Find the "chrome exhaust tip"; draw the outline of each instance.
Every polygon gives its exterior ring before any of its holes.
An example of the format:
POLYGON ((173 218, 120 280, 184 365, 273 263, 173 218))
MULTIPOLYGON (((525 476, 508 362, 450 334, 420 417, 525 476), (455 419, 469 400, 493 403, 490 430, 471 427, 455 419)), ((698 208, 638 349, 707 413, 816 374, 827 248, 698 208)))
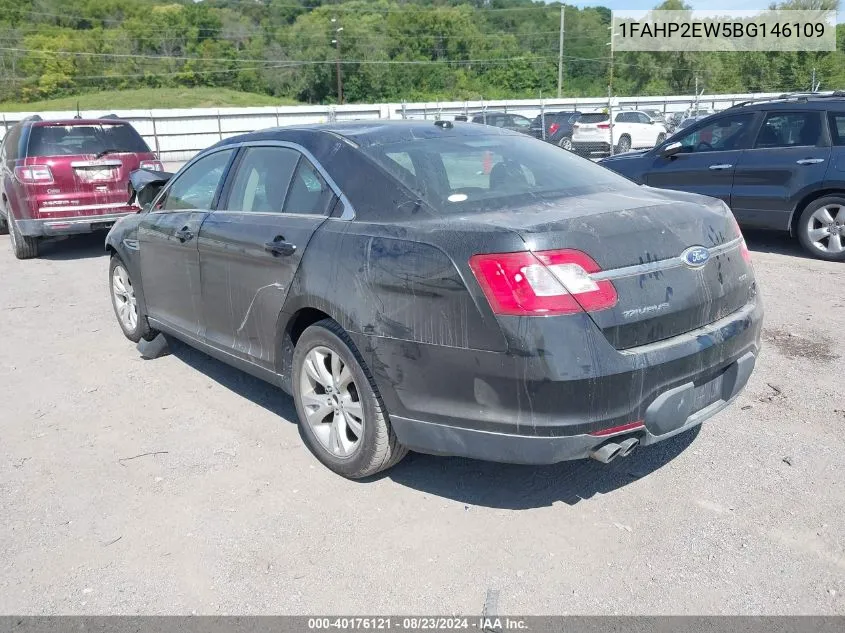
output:
POLYGON ((590 453, 590 457, 598 461, 606 464, 609 463, 619 456, 623 447, 618 444, 609 441, 608 443, 604 444, 590 453))
POLYGON ((629 438, 620 443, 620 447, 621 449, 619 455, 621 457, 626 457, 632 453, 639 444, 639 438, 629 438))

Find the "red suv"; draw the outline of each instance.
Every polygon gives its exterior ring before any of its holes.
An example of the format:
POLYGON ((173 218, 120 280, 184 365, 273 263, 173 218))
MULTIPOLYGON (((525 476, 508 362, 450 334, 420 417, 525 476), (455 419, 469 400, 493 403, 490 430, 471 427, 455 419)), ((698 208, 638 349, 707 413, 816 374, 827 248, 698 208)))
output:
POLYGON ((0 185, 0 233, 10 232, 13 251, 20 260, 37 256, 40 238, 49 236, 77 234, 110 228, 117 219, 137 210, 127 204, 128 175, 138 168, 162 170, 160 162, 139 134, 129 123, 110 115, 99 119, 78 119, 46 121, 37 116, 26 119, 9 130, 0 147, 2 178, 0 185))

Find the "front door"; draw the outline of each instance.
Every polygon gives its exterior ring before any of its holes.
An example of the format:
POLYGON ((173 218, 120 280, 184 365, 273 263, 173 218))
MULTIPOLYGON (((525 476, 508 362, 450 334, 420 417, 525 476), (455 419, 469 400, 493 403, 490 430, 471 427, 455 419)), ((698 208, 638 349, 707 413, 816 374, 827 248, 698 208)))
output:
POLYGON ((823 113, 817 110, 800 112, 775 111, 767 113, 756 139, 753 148, 745 151, 735 170, 731 206, 739 222, 744 225, 783 230, 789 229, 792 212, 798 202, 813 190, 821 187, 828 169, 831 151, 827 136, 823 131, 823 113))
POLYGON ((297 149, 276 145, 260 145, 243 148, 218 210, 210 215, 200 230, 199 252, 208 343, 268 369, 274 369, 276 324, 289 288, 311 236, 326 219, 335 202, 334 194, 315 167, 297 149))
POLYGON ((176 176, 140 224, 138 234, 140 251, 141 273, 147 310, 149 317, 201 340, 202 336, 200 269, 197 245, 201 226, 211 209, 234 151, 227 149, 203 156, 176 176))
POLYGON ((681 152, 669 157, 663 157, 657 151, 652 167, 644 176, 644 183, 656 187, 697 193, 719 198, 730 205, 734 173, 743 151, 748 146, 754 118, 752 112, 723 115, 717 119, 697 124, 679 138, 672 139, 682 144, 681 152))

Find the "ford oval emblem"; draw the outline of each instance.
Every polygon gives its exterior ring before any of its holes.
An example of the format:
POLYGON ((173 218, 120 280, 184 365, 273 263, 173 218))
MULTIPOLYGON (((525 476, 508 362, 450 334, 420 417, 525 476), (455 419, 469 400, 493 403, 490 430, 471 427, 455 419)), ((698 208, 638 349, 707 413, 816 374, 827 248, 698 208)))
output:
POLYGON ((683 261, 689 268, 699 268, 704 266, 710 258, 710 253, 708 249, 702 246, 694 246, 685 250, 681 255, 683 261))

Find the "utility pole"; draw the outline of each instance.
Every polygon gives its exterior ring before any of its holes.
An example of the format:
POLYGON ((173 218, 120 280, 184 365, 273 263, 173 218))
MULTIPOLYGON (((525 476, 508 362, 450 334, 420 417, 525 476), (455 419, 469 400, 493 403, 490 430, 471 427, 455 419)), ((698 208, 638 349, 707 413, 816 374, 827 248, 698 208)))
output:
MULTIPOLYGON (((337 27, 335 30, 335 38, 331 42, 336 45, 336 67, 337 89, 337 93, 338 105, 343 104, 342 75, 341 77, 340 48, 340 34, 343 30, 343 27, 337 27)), ((337 21, 336 18, 331 18, 331 21, 334 25, 337 21)))
POLYGON ((613 76, 614 66, 614 61, 613 40, 614 36, 613 27, 612 25, 608 28, 610 31, 610 41, 605 45, 610 47, 609 81, 608 86, 609 88, 609 93, 612 93, 613 76))
POLYGON ((812 69, 811 88, 811 92, 816 92, 817 89, 816 84, 816 69, 814 68, 812 69))
POLYGON ((559 56, 557 97, 561 99, 562 95, 563 69, 564 58, 563 56, 564 38, 564 22, 565 16, 564 7, 562 4, 560 11, 560 20, 559 43, 559 56))

